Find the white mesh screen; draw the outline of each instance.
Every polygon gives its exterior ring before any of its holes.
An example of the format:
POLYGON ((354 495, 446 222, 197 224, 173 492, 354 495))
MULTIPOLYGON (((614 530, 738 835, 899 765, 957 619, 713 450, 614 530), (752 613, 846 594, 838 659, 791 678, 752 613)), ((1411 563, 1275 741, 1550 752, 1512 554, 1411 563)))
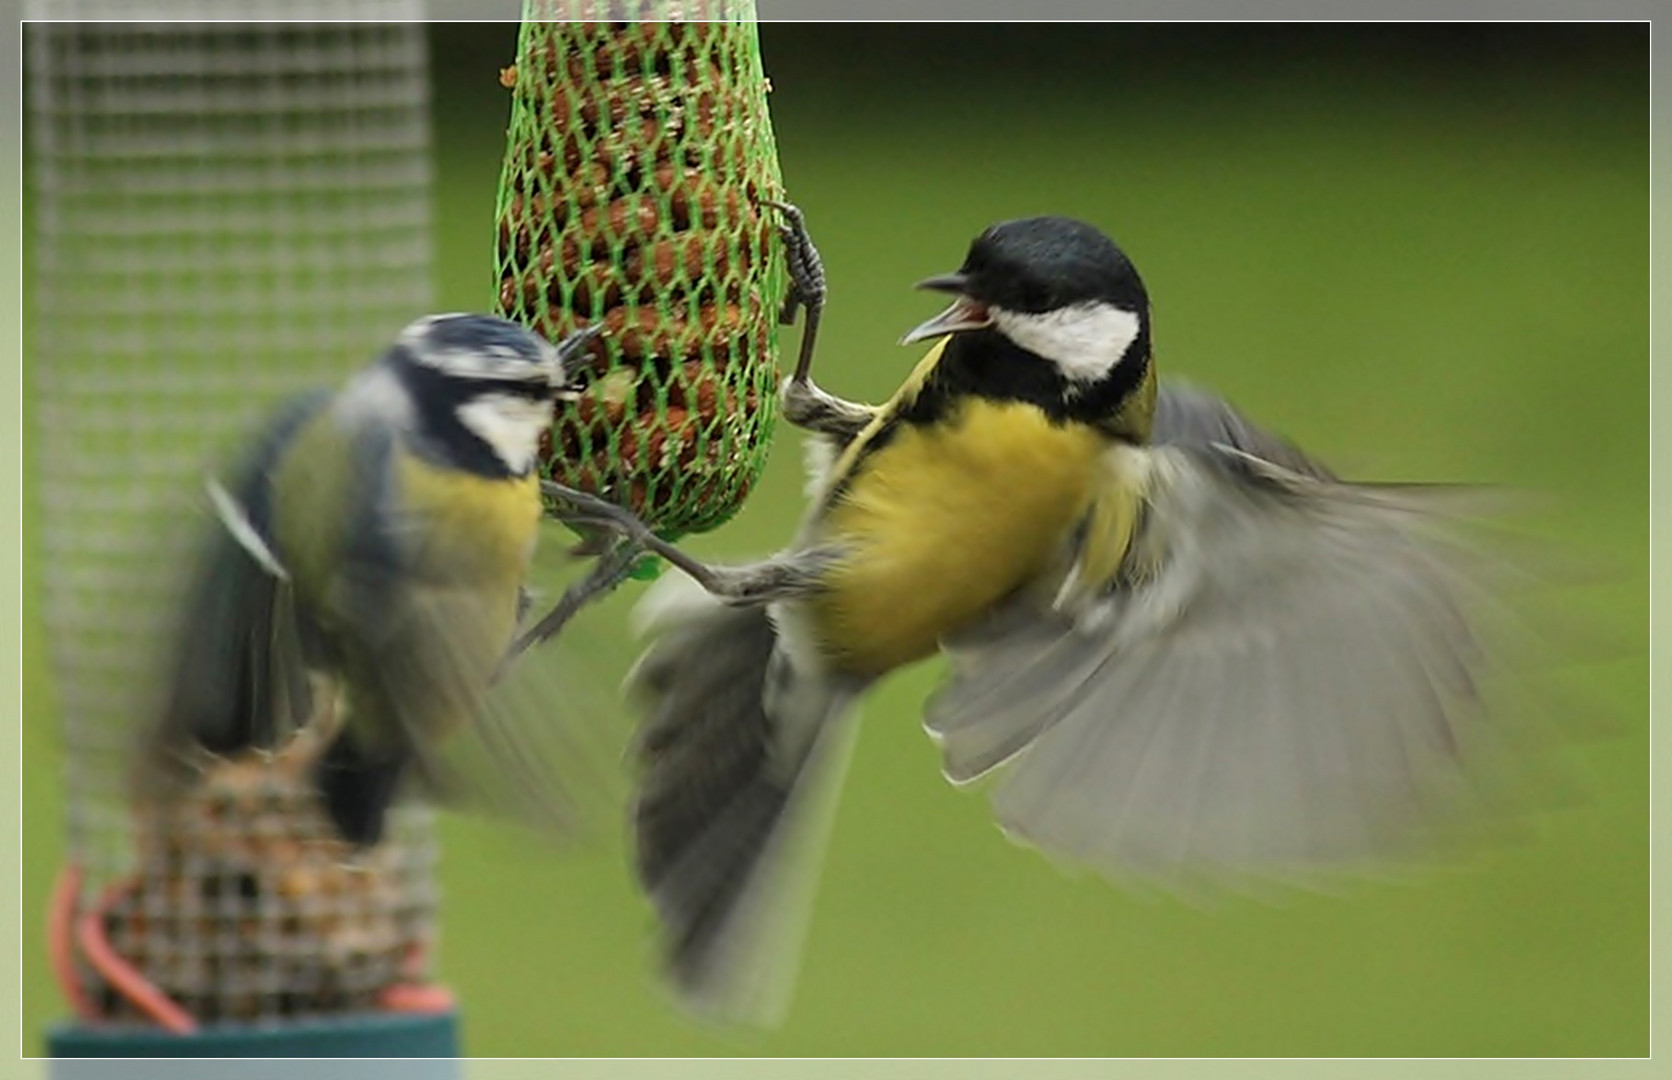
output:
MULTIPOLYGON (((265 1018, 364 1007, 397 976, 413 945, 428 939, 434 901, 431 826, 425 811, 402 810, 390 841, 366 868, 344 870, 288 762, 251 769, 228 765, 162 829, 137 829, 126 796, 127 753, 149 697, 184 553, 208 520, 200 482, 284 395, 342 379, 432 304, 429 117, 422 26, 396 21, 421 16, 418 3, 381 0, 161 3, 67 0, 28 4, 30 20, 330 18, 348 23, 33 22, 27 27, 27 123, 35 252, 29 344, 41 506, 39 537, 50 653, 64 730, 70 855, 89 877, 81 904, 110 903, 105 925, 114 947, 202 1020, 265 1018)), ((82 969, 92 999, 121 1012, 101 977, 82 969)))

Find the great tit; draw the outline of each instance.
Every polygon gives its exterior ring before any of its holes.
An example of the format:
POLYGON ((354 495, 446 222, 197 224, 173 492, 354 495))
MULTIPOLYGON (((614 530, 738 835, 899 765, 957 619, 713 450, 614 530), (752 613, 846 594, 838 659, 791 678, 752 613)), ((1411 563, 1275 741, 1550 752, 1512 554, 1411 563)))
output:
MULTIPOLYGON (((785 416, 822 444, 810 508, 792 545, 753 566, 711 567, 649 536, 639 538, 690 576, 665 580, 640 608, 649 644, 628 685, 645 713, 636 744, 641 773, 633 814, 638 875, 664 925, 667 972, 687 1005, 719 1019, 770 1022, 784 1005, 822 840, 851 740, 854 701, 884 674, 943 651, 951 678, 927 706, 926 723, 954 785, 997 774, 990 801, 1005 832, 1050 854, 1183 888, 1199 880, 1340 866, 1409 841, 1466 782, 1481 732, 1475 681, 1488 654, 1478 615, 1492 596, 1488 577, 1449 527, 1468 507, 1450 490, 1350 483, 1206 392, 1157 383, 1146 287, 1126 254, 1094 226, 1058 216, 998 223, 977 236, 959 270, 921 283, 955 299, 903 340, 941 339, 883 407, 841 401, 810 381, 810 343, 784 393, 785 416)), ((791 214, 791 261, 812 314, 822 306, 822 274, 798 216, 791 214)))
MULTIPOLYGON (((583 331, 555 347, 524 327, 490 315, 452 314, 421 318, 406 327, 388 350, 338 391, 301 396, 279 409, 227 485, 209 485, 220 520, 210 529, 183 607, 171 671, 142 755, 142 792, 163 796, 191 779, 194 759, 273 748, 318 713, 338 715, 341 727, 317 761, 315 776, 324 807, 343 839, 362 847, 380 841, 389 808, 411 773, 438 791, 447 786, 434 749, 451 733, 479 716, 516 626, 541 514, 535 455, 558 398, 570 392, 566 363, 597 330, 583 331), (319 691, 332 695, 330 709, 315 700, 319 691)), ((530 765, 508 752, 499 763, 512 770, 530 765)))

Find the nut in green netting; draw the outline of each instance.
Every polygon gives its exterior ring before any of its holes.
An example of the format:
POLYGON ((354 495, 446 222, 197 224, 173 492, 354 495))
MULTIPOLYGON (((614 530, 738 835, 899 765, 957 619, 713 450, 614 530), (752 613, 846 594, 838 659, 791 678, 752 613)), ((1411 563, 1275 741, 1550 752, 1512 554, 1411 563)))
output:
MULTIPOLYGON (((759 204, 782 195, 754 24, 751 20, 581 23, 535 21, 532 2, 522 27, 516 64, 500 74, 514 98, 498 207, 498 312, 533 327, 552 341, 601 320, 607 331, 591 343, 578 400, 560 409, 542 450, 543 469, 551 479, 626 504, 665 536, 705 530, 728 520, 746 496, 764 463, 774 418, 778 311, 784 273, 771 212, 759 204)), ((744 5, 716 3, 707 17, 724 19, 744 5)))

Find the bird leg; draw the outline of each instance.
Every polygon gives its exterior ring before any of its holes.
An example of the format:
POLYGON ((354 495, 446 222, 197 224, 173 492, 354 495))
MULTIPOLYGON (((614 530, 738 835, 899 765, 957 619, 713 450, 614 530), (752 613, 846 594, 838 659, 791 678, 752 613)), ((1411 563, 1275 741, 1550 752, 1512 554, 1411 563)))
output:
POLYGON ((641 547, 629 540, 620 540, 596 560, 586 577, 570 586, 550 611, 514 641, 501 662, 501 672, 527 650, 556 636, 573 617, 588 604, 610 592, 628 577, 643 552, 641 547))
POLYGON ((806 309, 807 319, 794 378, 799 381, 806 378, 810 369, 819 320, 827 295, 827 285, 821 258, 808 233, 802 212, 794 204, 771 200, 762 200, 762 204, 780 212, 786 218, 776 226, 785 246, 789 285, 788 294, 781 308, 779 318, 782 325, 792 325, 798 308, 806 309))
POLYGON ((872 406, 850 402, 825 392, 811 380, 810 372, 821 315, 828 294, 822 260, 809 235, 802 212, 792 204, 763 199, 763 204, 779 211, 787 219, 776 226, 786 247, 786 262, 790 278, 789 292, 780 312, 780 323, 792 325, 798 308, 805 309, 806 316, 796 370, 781 392, 785 419, 794 426, 837 439, 844 444, 854 439, 871 421, 876 411, 872 406))
POLYGON ((834 439, 840 448, 849 443, 870 425, 878 410, 873 406, 848 401, 829 394, 809 379, 791 379, 783 388, 781 400, 785 420, 798 428, 834 439))
POLYGON ((593 495, 542 480, 542 492, 549 497, 569 504, 574 510, 561 515, 568 522, 610 529, 620 534, 625 547, 657 555, 688 575, 710 594, 734 606, 753 606, 810 594, 819 587, 819 572, 829 559, 818 553, 796 553, 742 566, 710 566, 662 538, 631 511, 593 495))

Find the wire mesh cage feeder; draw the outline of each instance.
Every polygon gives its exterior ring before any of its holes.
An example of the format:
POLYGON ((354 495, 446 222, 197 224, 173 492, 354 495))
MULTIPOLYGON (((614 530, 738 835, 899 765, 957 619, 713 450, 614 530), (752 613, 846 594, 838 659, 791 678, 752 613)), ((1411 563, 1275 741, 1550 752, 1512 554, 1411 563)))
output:
MULTIPOLYGON (((398 0, 251 0, 237 10, 176 3, 163 17, 364 19, 312 24, 33 23, 27 37, 37 254, 33 342, 48 632, 65 738, 69 865, 59 884, 50 934, 55 969, 78 1018, 48 1038, 55 1056, 446 1056, 457 1052, 448 998, 427 982, 436 900, 432 819, 423 806, 403 805, 374 855, 346 864, 302 776, 322 740, 310 728, 273 757, 208 762, 194 794, 165 812, 136 810, 124 781, 135 711, 196 525, 207 463, 282 397, 361 364, 432 300, 425 55, 415 4, 398 0), (113 460, 123 462, 124 484, 109 483, 113 460)), ((557 414, 541 462, 548 477, 630 506, 666 537, 712 529, 735 513, 762 469, 774 421, 778 311, 786 267, 764 202, 783 199, 751 0, 525 1, 514 61, 497 74, 511 101, 494 239, 495 310, 554 339, 599 321, 581 397, 557 414)), ((31 19, 135 18, 94 0, 36 0, 31 19)), ((600 560, 613 585, 643 565, 600 560)))
POLYGON ((342 378, 433 304, 427 58, 415 3, 348 0, 330 6, 277 0, 267 3, 130 6, 51 1, 31 5, 27 41, 35 245, 32 345, 45 614, 63 732, 68 861, 53 900, 49 948, 76 1020, 49 1033, 54 1056, 456 1054, 452 1004, 427 980, 436 898, 431 813, 405 806, 387 843, 367 860, 345 860, 299 776, 317 741, 302 736, 276 756, 209 762, 193 793, 167 811, 140 809, 127 785, 137 714, 144 710, 186 561, 204 526, 202 477, 283 396, 342 378), (233 17, 251 22, 125 23, 74 20, 233 17), (256 22, 300 17, 348 22, 256 22))

